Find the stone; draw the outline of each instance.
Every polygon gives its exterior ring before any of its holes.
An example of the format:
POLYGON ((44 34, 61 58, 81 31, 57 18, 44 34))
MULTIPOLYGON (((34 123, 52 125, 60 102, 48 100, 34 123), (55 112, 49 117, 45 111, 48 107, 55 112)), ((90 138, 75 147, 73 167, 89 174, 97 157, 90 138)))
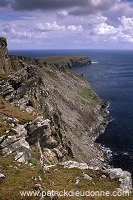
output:
POLYGON ((29 105, 26 109, 26 112, 31 115, 32 114, 34 113, 34 108, 30 106, 29 105))
POLYGON ((123 190, 128 190, 128 191, 132 189, 132 182, 131 173, 127 171, 124 171, 120 168, 114 168, 110 169, 107 169, 107 171, 110 175, 110 177, 111 179, 118 178, 120 182, 120 188, 123 190))
POLYGON ((22 135, 24 136, 27 135, 27 130, 25 129, 25 125, 20 125, 18 124, 16 128, 13 128, 11 129, 13 133, 14 132, 18 137, 22 135))
POLYGON ((41 184, 37 183, 36 185, 35 183, 34 189, 37 190, 42 191, 43 190, 41 184))
POLYGON ((78 177, 76 177, 75 182, 76 185, 79 184, 80 180, 80 178, 78 177))
POLYGON ((0 173, 0 180, 1 180, 5 179, 5 175, 0 173))
POLYGON ((81 163, 74 161, 67 161, 65 162, 59 163, 65 167, 63 168, 70 168, 68 169, 72 168, 85 169, 83 170, 88 169, 89 169, 88 165, 85 163, 81 163))
POLYGON ((101 178, 102 179, 106 179, 108 177, 106 175, 102 175, 101 178))
POLYGON ((17 135, 8 136, 4 136, 0 137, 0 148, 3 156, 4 155, 8 155, 13 154, 15 156, 15 160, 17 160, 19 162, 28 162, 26 161, 30 158, 31 154, 31 150, 30 147, 28 143, 25 139, 25 131, 22 133, 21 133, 17 131, 22 129, 17 128, 19 129, 16 128, 16 134, 17 132, 19 136, 17 138, 17 135), (21 134, 23 135, 20 135, 21 134))
POLYGON ((83 175, 84 179, 91 181, 92 179, 92 177, 87 174, 82 173, 84 174, 83 175))

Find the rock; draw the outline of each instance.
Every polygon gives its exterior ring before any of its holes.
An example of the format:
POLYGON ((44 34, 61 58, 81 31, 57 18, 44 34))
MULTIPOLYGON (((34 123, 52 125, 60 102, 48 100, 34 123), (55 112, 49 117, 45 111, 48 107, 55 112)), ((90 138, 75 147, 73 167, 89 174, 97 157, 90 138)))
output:
POLYGON ((37 184, 39 183, 35 184, 34 189, 37 190, 42 191, 43 190, 41 184, 37 184))
POLYGON ((23 125, 19 125, 16 129, 13 130, 19 135, 5 136, 0 137, 0 147, 2 154, 6 156, 7 155, 13 154, 15 156, 15 160, 19 161, 20 162, 28 162, 26 161, 30 158, 31 154, 31 150, 30 147, 28 143, 25 139, 26 130, 24 129, 23 125))
POLYGON ((113 168, 111 169, 107 169, 107 171, 110 175, 110 177, 111 179, 118 178, 120 182, 120 188, 123 190, 131 190, 132 188, 132 182, 131 173, 127 171, 124 171, 120 168, 113 168))
POLYGON ((24 136, 28 135, 27 134, 27 130, 25 129, 25 125, 17 125, 17 127, 15 128, 10 129, 13 130, 11 131, 15 133, 17 137, 24 136))
POLYGON ((38 176, 38 179, 41 183, 42 181, 42 180, 41 176, 38 176))
POLYGON ((87 174, 84 174, 83 172, 83 177, 87 180, 91 181, 92 179, 92 177, 87 174))
POLYGON ((80 178, 78 177, 76 177, 75 182, 76 185, 79 184, 80 180, 80 178))
POLYGON ((0 180, 1 180, 5 179, 5 175, 4 175, 0 173, 0 180))
POLYGON ((70 168, 68 169, 73 168, 84 169, 84 170, 89 168, 87 164, 85 163, 81 163, 74 161, 65 161, 67 162, 63 162, 59 164, 64 165, 65 168, 70 168))
POLYGON ((3 72, 8 73, 10 71, 11 65, 11 61, 8 55, 7 44, 6 38, 1 38, 0 36, 0 73, 5 73, 3 72))
MULTIPOLYGON (((14 88, 11 86, 13 85, 11 85, 6 81, 0 81, 0 95, 4 96, 4 97, 10 94, 14 91, 14 88)), ((10 98, 8 97, 10 100, 11 98, 10 96, 10 98)))
POLYGON ((26 109, 26 112, 31 115, 32 114, 34 113, 34 108, 30 106, 29 105, 26 109))
POLYGON ((102 179, 106 179, 108 177, 106 175, 102 175, 101 178, 102 179))
POLYGON ((14 122, 13 118, 9 117, 5 119, 6 123, 10 124, 10 126, 13 122, 14 124, 14 122))

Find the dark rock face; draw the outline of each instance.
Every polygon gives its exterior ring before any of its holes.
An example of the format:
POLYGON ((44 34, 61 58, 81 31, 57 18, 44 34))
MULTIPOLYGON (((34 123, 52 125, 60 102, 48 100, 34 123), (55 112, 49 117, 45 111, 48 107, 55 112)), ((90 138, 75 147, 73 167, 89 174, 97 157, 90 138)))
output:
POLYGON ((11 63, 9 56, 8 57, 7 43, 5 38, 0 38, 0 73, 4 73, 2 72, 8 73, 10 71, 11 63))

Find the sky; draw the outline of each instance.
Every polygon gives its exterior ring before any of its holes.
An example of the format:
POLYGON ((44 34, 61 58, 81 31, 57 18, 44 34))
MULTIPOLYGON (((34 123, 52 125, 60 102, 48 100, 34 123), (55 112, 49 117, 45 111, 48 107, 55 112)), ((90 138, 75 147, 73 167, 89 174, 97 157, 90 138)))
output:
POLYGON ((8 48, 13 50, 22 49, 133 49, 133 0, 0 0, 0 37, 6 37, 8 42, 8 48))

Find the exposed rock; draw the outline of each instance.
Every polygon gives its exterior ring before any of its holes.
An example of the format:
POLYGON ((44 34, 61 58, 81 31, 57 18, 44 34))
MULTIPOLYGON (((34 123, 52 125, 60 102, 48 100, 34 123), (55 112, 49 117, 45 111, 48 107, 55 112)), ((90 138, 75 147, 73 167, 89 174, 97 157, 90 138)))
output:
POLYGON ((76 177, 75 182, 76 185, 79 184, 80 180, 80 178, 78 177, 76 177))
POLYGON ((34 108, 30 106, 29 105, 26 109, 27 113, 29 114, 33 114, 34 112, 34 108))
POLYGON ((92 177, 87 174, 83 173, 84 180, 85 179, 91 181, 92 179, 92 177))
POLYGON ((4 175, 0 173, 0 180, 1 180, 5 179, 5 175, 4 175))
POLYGON ((26 142, 25 137, 25 136, 27 132, 23 125, 18 125, 16 129, 12 129, 12 131, 14 131, 16 135, 8 136, 4 136, 0 137, 0 149, 3 155, 8 155, 13 154, 15 156, 15 160, 16 160, 20 162, 28 162, 26 161, 30 158, 31 154, 31 150, 28 142, 26 142))
POLYGON ((7 43, 5 38, 1 38, 0 36, 0 73, 6 72, 7 74, 10 70, 11 66, 11 62, 9 56, 8 57, 7 43))
POLYGON ((70 169, 71 168, 76 168, 86 170, 84 169, 89 169, 89 166, 85 163, 81 163, 74 161, 68 161, 60 163, 62 165, 66 168, 70 169))
POLYGON ((107 177, 107 176, 103 174, 101 177, 101 179, 106 179, 107 177))
POLYGON ((35 183, 34 189, 38 191, 42 191, 43 190, 41 184, 37 183, 36 185, 35 183))
POLYGON ((120 188, 123 190, 131 190, 132 188, 132 182, 131 173, 127 171, 124 171, 120 168, 111 168, 113 169, 108 169, 107 171, 110 175, 110 177, 111 179, 118 178, 120 182, 120 188))

